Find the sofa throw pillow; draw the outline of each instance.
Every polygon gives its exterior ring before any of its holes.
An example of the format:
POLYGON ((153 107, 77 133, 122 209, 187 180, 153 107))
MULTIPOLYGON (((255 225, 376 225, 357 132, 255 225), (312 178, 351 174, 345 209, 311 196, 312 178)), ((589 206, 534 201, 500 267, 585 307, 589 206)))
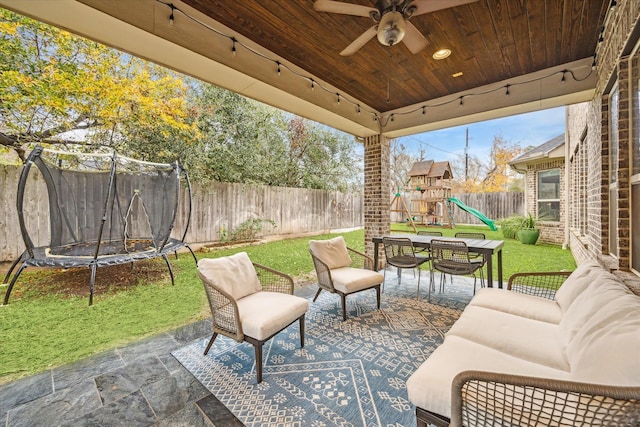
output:
POLYGON ((246 252, 241 252, 232 256, 210 259, 201 259, 198 263, 198 269, 202 276, 208 280, 215 286, 228 293, 237 300, 261 290, 260 282, 254 267, 246 252))
POLYGON ((333 269, 350 266, 352 261, 349 255, 346 244, 342 235, 335 238, 327 240, 310 240, 309 243, 311 252, 328 266, 329 269, 333 269))

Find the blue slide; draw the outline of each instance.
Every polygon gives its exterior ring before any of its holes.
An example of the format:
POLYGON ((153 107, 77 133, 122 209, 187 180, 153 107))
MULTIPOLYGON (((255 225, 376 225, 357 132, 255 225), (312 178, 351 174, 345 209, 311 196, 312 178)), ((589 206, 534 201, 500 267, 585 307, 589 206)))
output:
POLYGON ((483 214, 479 211, 464 204, 459 198, 452 197, 447 200, 457 205, 461 209, 477 217, 488 226, 493 231, 497 231, 497 227, 495 225, 494 221, 488 218, 483 214))

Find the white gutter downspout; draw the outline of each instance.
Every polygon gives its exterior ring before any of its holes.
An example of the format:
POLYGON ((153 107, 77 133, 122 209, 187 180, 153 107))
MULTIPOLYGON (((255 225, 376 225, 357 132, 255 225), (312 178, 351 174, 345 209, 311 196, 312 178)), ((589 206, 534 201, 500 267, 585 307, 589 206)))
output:
POLYGON ((563 249, 568 249, 570 244, 570 223, 569 225, 570 211, 569 191, 570 173, 569 163, 570 155, 570 146, 569 142, 571 139, 569 134, 570 130, 569 125, 569 111, 567 107, 565 107, 565 129, 564 158, 565 180, 564 202, 565 206, 564 215, 564 238, 562 246, 563 249))

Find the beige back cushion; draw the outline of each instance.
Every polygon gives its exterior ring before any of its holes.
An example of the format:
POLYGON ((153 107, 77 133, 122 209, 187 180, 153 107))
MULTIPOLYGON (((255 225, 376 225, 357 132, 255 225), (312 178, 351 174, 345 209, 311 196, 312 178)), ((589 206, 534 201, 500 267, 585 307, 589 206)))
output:
POLYGON ((246 252, 241 252, 231 256, 212 259, 201 259, 198 263, 198 269, 201 274, 216 287, 229 294, 236 300, 237 300, 261 290, 261 286, 255 269, 246 252))
POLYGON ((596 260, 584 262, 574 270, 555 294, 555 299, 563 313, 566 312, 574 300, 594 281, 594 277, 605 271, 598 263, 596 260))
POLYGON ((573 379, 577 381, 629 386, 638 386, 640 382, 640 297, 632 294, 625 294, 611 301, 600 310, 588 319, 567 348, 567 353, 573 379))
POLYGON ((604 309, 607 304, 621 297, 632 293, 629 289, 608 272, 601 270, 600 274, 596 275, 592 284, 585 290, 577 296, 575 300, 565 312, 559 324, 559 329, 564 341, 565 345, 569 345, 578 332, 584 327, 586 322, 594 316, 600 311, 604 309))
POLYGON ((327 240, 310 240, 309 243, 311 252, 328 266, 329 269, 333 269, 350 266, 352 261, 348 253, 347 247, 343 237, 339 236, 335 238, 327 240))

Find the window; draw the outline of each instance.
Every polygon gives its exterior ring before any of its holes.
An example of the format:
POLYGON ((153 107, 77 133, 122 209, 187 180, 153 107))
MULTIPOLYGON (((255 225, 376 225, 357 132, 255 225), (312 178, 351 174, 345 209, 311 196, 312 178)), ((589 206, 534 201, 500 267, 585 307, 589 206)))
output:
POLYGON ((537 189, 538 209, 538 216, 541 220, 548 221, 560 221, 560 169, 551 169, 551 170, 538 171, 537 189))
POLYGON ((631 222, 631 269, 640 275, 640 52, 635 52, 632 64, 631 79, 633 88, 631 92, 632 100, 632 129, 631 152, 631 168, 632 174, 630 182, 631 184, 631 212, 630 216, 631 222))
POLYGON ((610 95, 609 102, 609 198, 609 253, 617 258, 619 253, 618 240, 618 185, 617 181, 618 169, 618 157, 619 137, 618 133, 619 125, 619 88, 617 83, 610 95))
POLYGON ((587 183, 588 166, 587 147, 588 128, 585 128, 578 144, 575 148, 574 152, 570 159, 571 182, 570 187, 570 201, 571 205, 570 220, 570 224, 573 229, 578 235, 583 236, 587 235, 587 204, 588 200, 587 183))

